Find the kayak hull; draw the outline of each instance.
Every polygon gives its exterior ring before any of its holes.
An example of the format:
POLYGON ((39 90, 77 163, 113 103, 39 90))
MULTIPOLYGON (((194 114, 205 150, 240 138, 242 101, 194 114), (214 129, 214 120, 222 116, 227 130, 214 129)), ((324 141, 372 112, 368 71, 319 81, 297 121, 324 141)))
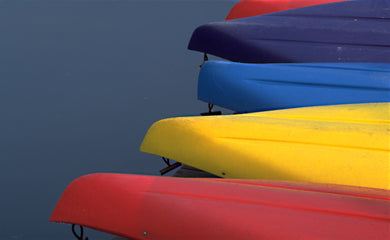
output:
POLYGON ((67 187, 52 213, 50 221, 78 224, 131 239, 296 239, 387 239, 389 235, 388 229, 390 222, 390 199, 389 192, 384 190, 335 186, 263 181, 216 179, 191 179, 121 174, 92 174, 78 178, 67 187))
POLYGON ((241 113, 310 106, 357 103, 390 102, 390 64, 360 63, 307 63, 285 64, 253 64, 218 61, 209 61, 202 65, 198 80, 198 99, 216 105, 241 113))
POLYGON ((340 184, 388 189, 390 188, 390 103, 370 103, 368 104, 354 104, 300 108, 231 115, 199 117, 186 117, 166 119, 154 123, 147 132, 140 149, 144 152, 162 156, 225 178, 266 179, 340 184))
POLYGON ((248 17, 265 14, 299 8, 329 3, 335 2, 346 1, 344 0, 241 0, 233 6, 225 20, 227 20, 248 17))
POLYGON ((390 62, 390 33, 389 29, 390 9, 390 1, 386 0, 371 1, 367 0, 356 0, 313 6, 234 20, 210 23, 198 27, 193 33, 188 46, 189 49, 210 54, 233 61, 254 63, 279 62, 390 62))

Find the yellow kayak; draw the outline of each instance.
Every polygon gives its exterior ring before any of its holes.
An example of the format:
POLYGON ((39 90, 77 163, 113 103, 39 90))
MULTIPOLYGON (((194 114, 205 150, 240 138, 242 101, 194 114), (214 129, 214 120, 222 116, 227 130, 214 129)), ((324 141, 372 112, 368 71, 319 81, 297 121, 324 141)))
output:
POLYGON ((147 133, 141 146, 141 151, 169 158, 225 178, 273 179, 277 180, 300 181, 339 184, 390 189, 390 103, 368 103, 297 108, 245 114, 197 117, 181 117, 161 120, 153 124, 147 133))

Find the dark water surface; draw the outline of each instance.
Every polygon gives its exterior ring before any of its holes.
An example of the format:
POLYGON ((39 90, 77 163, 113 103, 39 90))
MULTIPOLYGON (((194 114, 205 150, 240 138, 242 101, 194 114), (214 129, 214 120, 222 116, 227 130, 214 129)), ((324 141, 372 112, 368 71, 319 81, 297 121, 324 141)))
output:
MULTIPOLYGON (((74 179, 85 174, 97 172, 114 172, 156 175, 164 165, 158 157, 139 152, 139 147, 147 130, 153 122, 170 116, 196 115, 207 110, 206 104, 196 100, 197 78, 202 55, 186 48, 192 32, 197 26, 212 21, 223 20, 234 2, 196 1, 103 1, 83 0, 77 1, 57 0, 53 1, 31 0, 2 0, 0 4, 0 156, 1 198, 0 239, 74 239, 69 226, 64 224, 49 223, 49 217, 65 187, 74 179)), ((86 229, 90 239, 107 239, 108 236, 86 229)))

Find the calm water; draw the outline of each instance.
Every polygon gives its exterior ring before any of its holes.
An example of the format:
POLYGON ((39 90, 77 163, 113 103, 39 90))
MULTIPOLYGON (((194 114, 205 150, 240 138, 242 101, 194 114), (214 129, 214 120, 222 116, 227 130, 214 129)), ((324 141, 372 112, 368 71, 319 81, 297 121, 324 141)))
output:
MULTIPOLYGON (((223 19, 234 3, 227 1, 106 1, 82 0, 78 1, 56 0, 52 1, 32 0, 0 0, 0 160, 1 196, 0 239, 74 239, 69 226, 64 224, 49 223, 49 217, 65 187, 74 179, 85 174, 97 172, 115 172, 156 175, 164 165, 158 157, 139 152, 139 147, 147 130, 153 122, 170 116, 196 115, 207 110, 206 104, 196 100, 198 66, 202 59, 202 54, 187 50, 187 44, 193 30, 202 24, 223 19)), ((109 239, 110 237, 87 229, 87 235, 92 239, 109 239)))

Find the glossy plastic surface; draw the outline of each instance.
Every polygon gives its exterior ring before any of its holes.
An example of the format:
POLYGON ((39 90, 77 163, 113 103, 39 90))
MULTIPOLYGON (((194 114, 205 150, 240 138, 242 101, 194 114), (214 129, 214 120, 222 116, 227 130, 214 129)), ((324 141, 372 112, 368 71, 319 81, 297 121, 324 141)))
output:
POLYGON ((78 224, 131 239, 268 239, 389 239, 390 201, 389 191, 341 186, 292 183, 265 181, 217 179, 194 179, 118 174, 93 174, 78 178, 67 187, 53 212, 50 221, 78 224))
POLYGON ((288 10, 298 8, 329 3, 336 2, 345 1, 347 0, 241 0, 233 6, 226 18, 228 20, 239 18, 249 17, 259 15, 288 10))
POLYGON ((258 63, 273 62, 390 62, 390 0, 353 0, 351 1, 339 2, 302 8, 245 18, 211 23, 200 26, 194 31, 188 46, 189 49, 207 53, 233 61, 258 63))
POLYGON ((198 99, 216 105, 241 113, 299 107, 338 104, 378 102, 390 102, 390 64, 366 63, 321 63, 259 64, 237 63, 222 61, 207 61, 201 68, 198 81, 198 99))
POLYGON ((367 104, 356 104, 298 108, 242 114, 200 117, 182 117, 166 119, 154 123, 148 131, 141 146, 141 151, 169 158, 219 176, 229 178, 266 179, 340 184, 349 185, 390 189, 390 103, 369 103, 367 104))

